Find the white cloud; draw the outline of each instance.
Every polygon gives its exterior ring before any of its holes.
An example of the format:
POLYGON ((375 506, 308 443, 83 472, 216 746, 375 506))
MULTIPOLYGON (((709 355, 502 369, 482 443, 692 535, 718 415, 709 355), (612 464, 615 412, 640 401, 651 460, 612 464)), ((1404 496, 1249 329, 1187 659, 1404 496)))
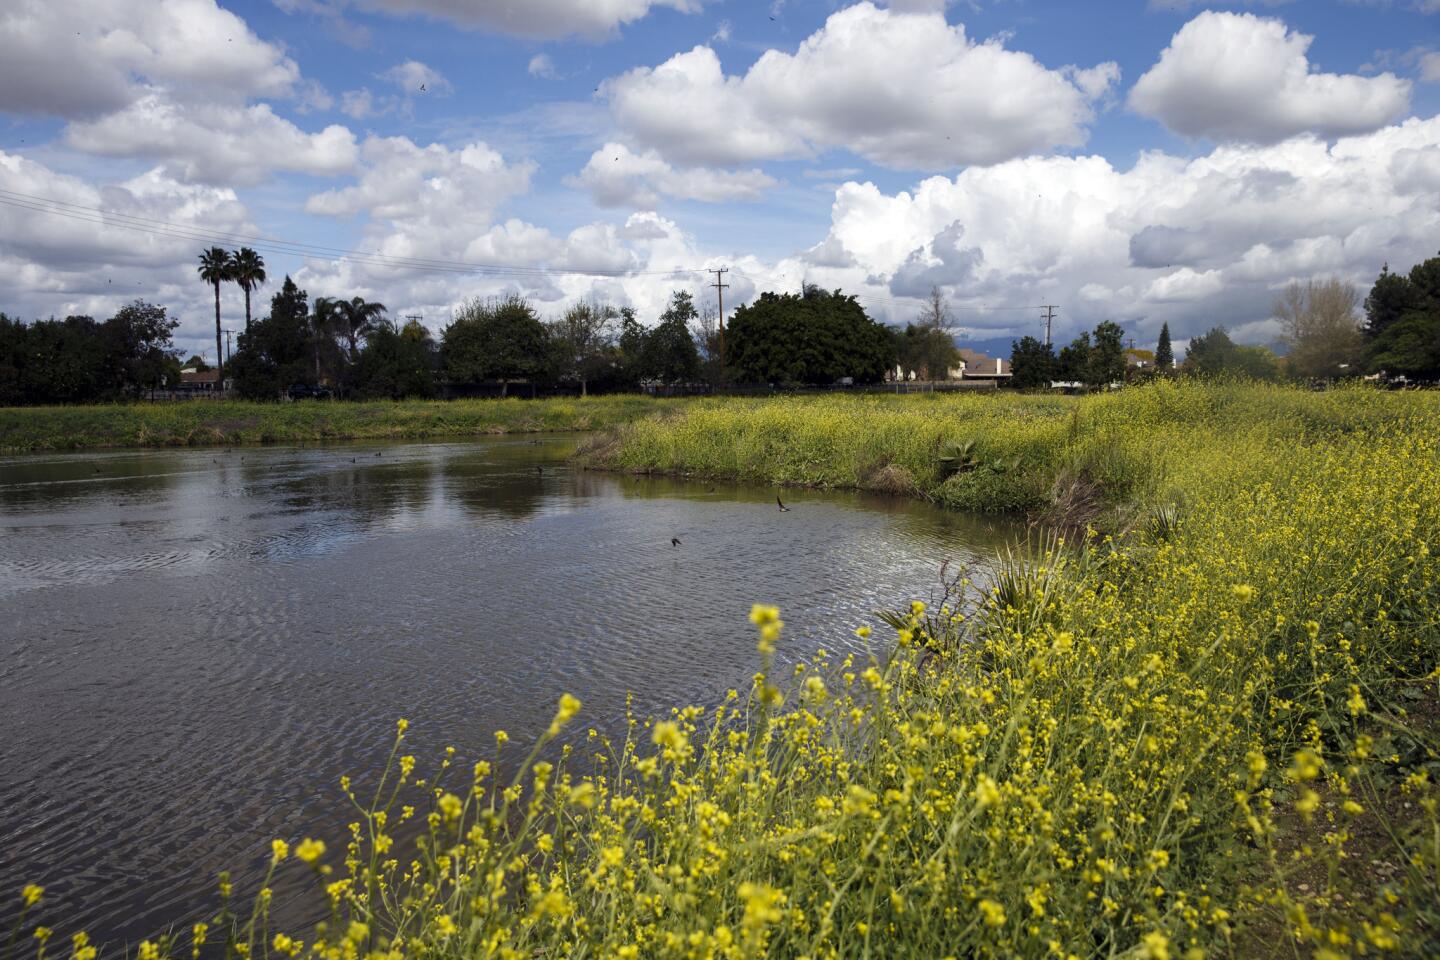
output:
POLYGON ((400 89, 405 96, 412 97, 423 94, 442 94, 452 90, 451 83, 437 71, 423 63, 415 60, 408 60, 385 71, 380 77, 400 89))
POLYGON ((1387 72, 1374 77, 1315 72, 1306 55, 1313 37, 1288 30, 1282 21, 1246 14, 1206 11, 1187 23, 1177 32, 1155 66, 1139 79, 1129 95, 1129 105, 1141 114, 1158 119, 1170 129, 1185 136, 1268 144, 1308 131, 1327 138, 1372 131, 1404 114, 1409 105, 1410 83, 1387 72))
POLYGON ((420 15, 446 20, 462 27, 535 38, 555 38, 575 35, 596 39, 610 35, 621 26, 643 18, 654 8, 668 8, 692 14, 700 9, 701 0, 501 0, 359 0, 364 7, 397 15, 420 15))
MULTIPOLYGON (((0 309, 25 319, 83 313, 104 319, 126 302, 139 297, 165 304, 181 325, 176 334, 177 344, 188 353, 209 347, 213 358, 214 331, 209 290, 196 281, 193 264, 199 241, 123 228, 115 217, 96 224, 77 208, 102 209, 116 214, 173 224, 205 233, 258 233, 233 190, 175 182, 157 168, 120 183, 99 184, 58 172, 25 157, 0 151, 0 189, 72 204, 72 216, 61 216, 0 204, 0 288, 6 291, 6 301, 0 309)), ((224 309, 228 317, 240 316, 239 297, 228 287, 224 292, 224 309)))
POLYGON ((553 79, 557 77, 557 72, 552 58, 548 54, 540 53, 533 56, 528 63, 527 71, 532 76, 548 79, 553 79))
MULTIPOLYGON (((1027 158, 922 181, 913 191, 887 195, 871 184, 847 183, 836 194, 829 235, 806 259, 810 280, 877 296, 914 296, 938 284, 961 306, 1061 303, 1060 337, 1104 319, 1116 319, 1143 341, 1166 319, 1178 338, 1222 323, 1259 338, 1277 290, 1291 280, 1335 273, 1368 289, 1382 262, 1407 265, 1433 254, 1433 237, 1440 233, 1440 208, 1416 199, 1440 193, 1440 122, 1440 118, 1407 122, 1330 144, 1310 136, 1267 147, 1231 145, 1190 160, 1155 152, 1144 154, 1132 169, 1119 170, 1100 157, 1027 158)), ((1013 328, 1017 335, 1036 330, 1032 317, 1021 313, 1013 328)))
POLYGON ((640 68, 606 82, 602 89, 621 128, 641 145, 658 150, 667 161, 692 164, 725 164, 812 154, 841 147, 886 166, 905 169, 931 169, 999 162, 1023 154, 1084 143, 1095 100, 1119 77, 1113 63, 1083 70, 1046 68, 1028 54, 1005 49, 999 41, 972 42, 962 25, 950 26, 941 13, 901 13, 863 2, 835 13, 792 54, 770 49, 742 76, 726 76, 713 49, 701 45, 654 68, 640 68))
POLYGON ((488 218, 502 202, 527 190, 534 167, 530 164, 508 165, 500 154, 479 141, 454 150, 435 143, 421 148, 406 137, 374 138, 367 139, 361 149, 361 171, 357 184, 316 194, 307 202, 306 211, 329 216, 352 216, 363 213, 372 218, 426 228, 464 228, 465 222, 476 217, 488 218))
POLYGON ((316 133, 307 133, 275 114, 269 104, 178 103, 159 92, 151 92, 119 111, 92 121, 78 121, 68 125, 64 140, 74 148, 101 155, 156 158, 171 176, 193 182, 242 185, 258 183, 273 171, 292 171, 323 175, 336 175, 348 171, 358 159, 354 135, 344 126, 331 125, 316 133))
POLYGON ((589 190, 596 202, 602 206, 626 206, 645 209, 654 207, 661 196, 710 202, 758 200, 764 191, 776 185, 777 181, 760 170, 724 171, 701 167, 676 169, 662 159, 658 152, 652 150, 637 154, 624 145, 612 142, 595 151, 579 175, 568 179, 567 184, 589 190))
POLYGON ((20 114, 42 114, 66 117, 91 117, 119 109, 146 95, 146 84, 165 84, 196 98, 236 99, 251 96, 286 96, 301 77, 297 66, 276 46, 258 39, 241 19, 210 0, 11 0, 0 20, 0 110, 20 114))

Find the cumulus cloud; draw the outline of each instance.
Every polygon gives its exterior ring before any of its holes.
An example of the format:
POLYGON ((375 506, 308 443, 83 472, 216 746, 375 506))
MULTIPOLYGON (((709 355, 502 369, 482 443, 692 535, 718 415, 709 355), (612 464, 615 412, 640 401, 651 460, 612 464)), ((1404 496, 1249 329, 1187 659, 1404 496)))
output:
MULTIPOLYGON (((0 204, 0 288, 7 290, 6 312, 25 318, 87 314, 104 319, 127 301, 140 297, 169 305, 172 316, 181 321, 176 343, 187 352, 213 347, 213 313, 207 321, 208 292, 195 282, 193 263, 197 244, 194 240, 123 228, 118 218, 66 217, 0 204)), ((202 232, 258 233, 234 190, 178 182, 157 168, 119 183, 96 183, 55 171, 33 160, 0 150, 0 189, 150 221, 159 221, 202 232)), ((240 303, 233 291, 225 290, 225 310, 234 311, 240 303)))
POLYGON ((552 58, 548 54, 540 53, 533 56, 528 63, 527 72, 532 76, 548 79, 554 79, 558 75, 552 58))
POLYGON ((1408 109, 1411 84, 1387 72, 1373 77, 1315 72, 1306 54, 1314 37, 1288 30, 1283 21, 1247 14, 1207 11, 1182 26, 1162 53, 1158 62, 1136 82, 1128 97, 1131 108, 1186 136, 1270 144, 1304 132, 1332 138, 1375 130, 1401 116, 1408 109))
POLYGON ((13 0, 0 18, 0 110, 13 113, 89 118, 124 107, 145 95, 149 84, 165 84, 198 98, 234 98, 289 95, 300 77, 298 67, 275 45, 260 40, 239 17, 208 0, 13 0))
POLYGON ((1118 79, 1118 68, 1108 63, 1084 70, 1046 68, 1027 53, 1008 50, 997 40, 976 43, 961 25, 948 25, 942 14, 897 12, 864 2, 835 13, 792 54, 770 49, 742 76, 726 75, 714 50, 702 45, 651 68, 640 68, 608 81, 601 89, 619 126, 634 140, 674 163, 727 164, 815 154, 831 148, 844 148, 880 164, 899 169, 934 169, 966 164, 988 164, 1039 151, 1083 144, 1095 101, 1118 79))
POLYGON ((371 9, 397 15, 420 15, 445 20, 465 28, 536 38, 553 38, 576 36, 599 39, 609 35, 622 26, 642 18, 655 8, 668 8, 691 14, 700 9, 701 0, 522 0, 518 2, 476 2, 472 0, 360 0, 362 5, 371 9))
MULTIPOLYGON (((848 183, 837 191, 829 235, 809 259, 811 280, 877 296, 921 296, 935 283, 960 305, 1062 304, 1063 336, 1103 319, 1118 320, 1143 341, 1166 320, 1179 338, 1221 322, 1259 337, 1277 291, 1292 279, 1336 274, 1368 287, 1383 261, 1406 264, 1433 254, 1433 237, 1440 232, 1440 207, 1416 200, 1440 191, 1440 119, 1413 120, 1331 143, 1305 136, 1272 146, 1227 145, 1192 160, 1151 151, 1125 171, 1098 157, 1027 158, 922 181, 913 191, 888 195, 872 184, 848 183)), ((1013 333, 1034 332, 1029 317, 1013 333)))
POLYGON ((318 193, 307 202, 307 212, 330 216, 352 216, 363 213, 373 218, 425 228, 462 227, 466 219, 477 217, 488 219, 504 200, 527 191, 534 168, 531 164, 508 165, 501 154, 479 141, 453 150, 437 143, 422 147, 404 137, 368 138, 361 148, 361 169, 356 185, 318 193))
POLYGON ((341 125, 331 125, 316 133, 307 133, 274 113, 269 104, 242 105, 211 102, 202 104, 176 102, 159 91, 149 93, 123 109, 92 121, 77 121, 66 127, 65 142, 74 148, 101 155, 155 158, 162 161, 168 174, 179 179, 203 183, 245 185, 259 182, 275 170, 323 175, 338 175, 352 168, 358 156, 354 133, 341 125))
POLYGON ((594 152, 580 174, 567 180, 567 184, 588 190, 598 205, 638 208, 653 208, 662 196, 678 199, 712 202, 758 200, 764 192, 778 182, 760 170, 724 171, 701 167, 676 169, 662 159, 657 151, 634 152, 624 145, 611 142, 594 152))

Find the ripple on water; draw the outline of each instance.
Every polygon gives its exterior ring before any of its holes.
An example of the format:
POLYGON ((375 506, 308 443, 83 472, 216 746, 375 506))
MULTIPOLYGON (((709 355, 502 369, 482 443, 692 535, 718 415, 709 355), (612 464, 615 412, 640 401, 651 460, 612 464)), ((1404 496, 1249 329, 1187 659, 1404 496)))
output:
MULTIPOLYGON (((50 909, 105 939, 135 939, 205 907, 218 869, 233 868, 240 888, 263 868, 267 838, 312 833, 334 837, 349 815, 335 794, 340 772, 366 776, 383 760, 396 716, 411 718, 411 747, 423 757, 452 742, 465 754, 490 753, 493 729, 504 727, 521 743, 543 729, 562 691, 582 697, 586 724, 618 730, 631 691, 641 714, 683 702, 713 703, 754 672, 754 639, 744 617, 754 601, 780 603, 789 626, 781 657, 800 657, 820 646, 860 650, 852 631, 876 610, 931 591, 940 563, 982 554, 1009 531, 909 504, 797 492, 782 516, 768 491, 574 473, 562 462, 571 442, 496 441, 391 447, 271 448, 226 454, 195 450, 0 460, 0 591, 7 623, 0 635, 0 810, 0 890, 42 882, 50 909)), ((308 908, 280 903, 281 918, 304 919, 308 908)))

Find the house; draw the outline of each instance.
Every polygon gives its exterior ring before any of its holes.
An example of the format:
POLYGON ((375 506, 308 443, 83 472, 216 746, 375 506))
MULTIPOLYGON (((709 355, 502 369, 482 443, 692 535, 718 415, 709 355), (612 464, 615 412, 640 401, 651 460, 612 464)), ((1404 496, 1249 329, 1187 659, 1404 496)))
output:
MULTIPOLYGON (((214 369, 202 372, 191 368, 183 368, 180 374, 180 382, 175 393, 180 395, 201 396, 209 396, 216 395, 219 372, 214 369)), ((226 380, 221 389, 227 391, 230 387, 230 381, 226 380)))
POLYGON ((1009 361, 999 358, 994 359, 968 348, 960 348, 959 353, 961 358, 958 366, 950 371, 950 378, 962 380, 987 380, 1002 382, 1009 379, 1012 375, 1009 361))

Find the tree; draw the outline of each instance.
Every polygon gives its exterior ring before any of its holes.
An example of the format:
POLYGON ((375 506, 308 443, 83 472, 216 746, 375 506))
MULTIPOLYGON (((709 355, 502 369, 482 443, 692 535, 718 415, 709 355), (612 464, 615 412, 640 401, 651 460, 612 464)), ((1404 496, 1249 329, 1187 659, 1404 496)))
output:
POLYGON ((483 301, 475 298, 463 304, 455 319, 442 333, 441 354, 445 376, 452 382, 469 384, 492 380, 502 381, 502 394, 508 392, 508 381, 535 379, 545 372, 549 355, 547 331, 528 302, 516 295, 502 300, 483 301))
POLYGON ((1033 336, 1026 336, 1017 342, 1012 342, 1011 369, 1012 373, 1011 385, 1019 389, 1031 389, 1049 386, 1050 382, 1054 379, 1056 360, 1051 346, 1041 342, 1033 336))
POLYGON ((1126 367, 1122 328, 1111 321, 1103 321, 1095 327, 1085 380, 1091 386, 1102 386, 1124 380, 1126 367))
POLYGON ((951 316, 947 299, 937 286, 932 286, 930 293, 917 318, 917 324, 921 327, 933 330, 946 330, 950 324, 951 316))
POLYGON ((1155 355, 1155 368, 1162 373, 1174 370, 1174 358, 1168 322, 1164 322, 1161 329, 1155 355))
POLYGON ((1382 270, 1363 305, 1366 319, 1363 333, 1369 340, 1380 336, 1386 329, 1412 311, 1423 309, 1425 296, 1406 276, 1389 272, 1388 263, 1382 266, 1382 270))
POLYGON ((700 356, 690 333, 690 325, 699 318, 691 294, 686 291, 673 291, 669 302, 656 327, 647 332, 641 356, 642 378, 667 383, 680 383, 696 379, 700 370, 700 356))
POLYGON ((313 352, 310 331, 310 307, 307 293, 296 286, 290 277, 286 276, 281 289, 273 296, 269 316, 255 321, 249 331, 240 333, 238 348, 230 364, 237 391, 244 397, 254 399, 279 399, 291 385, 306 382, 313 352))
POLYGON ((267 279, 264 260, 256 251, 247 247, 243 247, 232 255, 230 261, 231 277, 241 288, 244 293, 245 307, 245 328, 248 332, 251 322, 251 294, 253 290, 264 284, 267 279))
POLYGON ((1084 331, 1073 341, 1059 351, 1056 363, 1056 378, 1061 381, 1070 382, 1089 383, 1091 340, 1089 331, 1084 331))
POLYGON ((701 375, 708 383, 717 384, 721 382, 724 372, 721 366, 721 335, 718 312, 715 306, 707 303, 700 311, 698 318, 692 325, 691 332, 701 359, 701 375))
POLYGON ((1385 267, 1365 302, 1366 322, 1364 333, 1367 366, 1372 371, 1422 380, 1440 378, 1440 256, 1414 266, 1408 276, 1393 274, 1385 267))
POLYGON ((643 375, 644 350, 647 332, 637 319, 634 309, 630 307, 625 307, 620 310, 620 331, 617 342, 619 371, 622 381, 631 386, 637 386, 643 375))
MULTIPOLYGON (((200 265, 196 270, 203 281, 214 286, 215 323, 217 354, 216 370, 223 371, 223 361, 221 314, 220 305, 220 284, 232 280, 230 256, 223 248, 216 246, 205 251, 199 255, 200 265)), ((223 373, 217 386, 223 386, 223 373)))
POLYGON ((359 397, 401 399, 407 397, 430 397, 436 393, 436 348, 428 330, 414 319, 399 330, 392 322, 382 321, 376 323, 368 335, 364 348, 359 354, 352 373, 354 393, 359 397))
POLYGON ((871 319, 853 297, 807 285, 803 295, 764 293, 755 301, 736 310, 727 328, 727 363, 732 381, 795 384, 831 384, 848 377, 861 384, 881 381, 898 356, 890 330, 871 319))
POLYGON ((195 354, 185 361, 184 360, 183 367, 192 369, 197 372, 207 372, 212 368, 204 361, 202 356, 195 354))
POLYGON ((1184 364, 1184 371, 1190 375, 1204 377, 1216 377, 1233 368, 1235 346, 1224 327, 1217 326, 1203 335, 1192 338, 1188 344, 1184 364))
POLYGON ((1324 281, 1311 280, 1304 284, 1292 282, 1274 305, 1274 316, 1282 324, 1282 337, 1289 349, 1288 364, 1293 374, 1304 377, 1330 378, 1359 372, 1362 346, 1357 319, 1359 295, 1354 286, 1334 277, 1324 281))
POLYGON ((922 323, 918 325, 908 323, 903 331, 896 330, 894 338, 896 355, 901 366, 908 370, 916 370, 922 379, 937 380, 948 378, 950 370, 957 366, 961 357, 952 337, 946 329, 922 323))
POLYGON ((321 345, 327 340, 333 342, 333 332, 339 325, 339 300, 335 298, 317 297, 314 302, 312 310, 307 319, 307 331, 312 349, 314 362, 314 383, 318 384, 322 381, 321 364, 321 345))
POLYGON ((123 307, 101 326, 106 341, 111 360, 113 389, 122 394, 135 395, 146 389, 154 392, 177 368, 172 348, 172 332, 179 324, 167 316, 166 308, 137 299, 123 307))
POLYGON ((554 352, 556 374, 559 379, 579 382, 582 396, 586 396, 589 381, 605 375, 615 364, 612 345, 611 327, 620 314, 612 307, 595 300, 575 303, 558 319, 549 324, 549 336, 554 352))
POLYGON ((346 338, 349 350, 349 358, 352 363, 358 359, 357 340, 384 326, 381 321, 388 309, 383 304, 376 302, 368 302, 357 295, 348 301, 340 300, 330 301, 330 314, 336 329, 346 338))

